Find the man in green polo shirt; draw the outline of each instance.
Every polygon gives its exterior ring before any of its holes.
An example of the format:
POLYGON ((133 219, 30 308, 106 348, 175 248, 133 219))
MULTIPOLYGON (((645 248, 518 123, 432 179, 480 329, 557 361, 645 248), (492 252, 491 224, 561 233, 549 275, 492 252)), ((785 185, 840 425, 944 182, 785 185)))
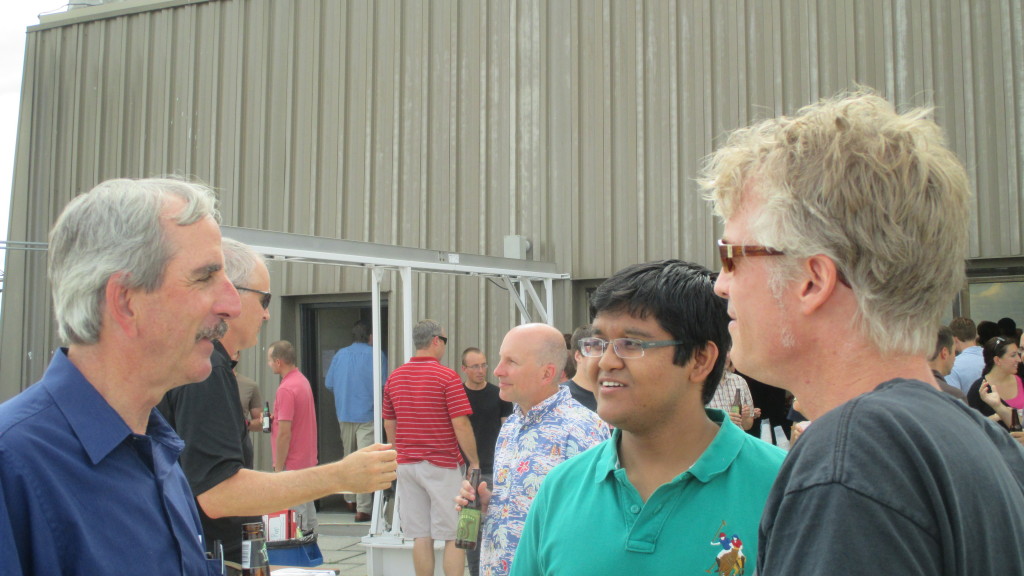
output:
POLYGON ((706 269, 676 259, 628 266, 602 284, 591 298, 594 337, 579 341, 581 354, 599 358, 598 415, 616 428, 611 439, 555 467, 545 479, 529 513, 512 566, 512 576, 551 574, 620 575, 626 568, 634 574, 741 574, 755 565, 759 519, 768 493, 784 457, 784 452, 741 431, 722 411, 704 408, 721 380, 726 353, 731 346, 726 301, 714 294, 714 276, 706 269))

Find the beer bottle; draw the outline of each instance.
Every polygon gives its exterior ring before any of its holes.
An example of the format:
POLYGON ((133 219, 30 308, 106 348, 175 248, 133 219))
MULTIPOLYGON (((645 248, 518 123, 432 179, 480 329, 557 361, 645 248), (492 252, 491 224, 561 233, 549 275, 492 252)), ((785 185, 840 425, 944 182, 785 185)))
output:
POLYGON ((737 388, 735 395, 733 403, 731 407, 730 406, 730 411, 735 414, 742 414, 742 400, 741 391, 737 388))
POLYGON ((1011 407, 1011 423, 1008 431, 1017 432, 1024 431, 1024 427, 1022 426, 1019 414, 1017 409, 1011 407))
MULTIPOLYGON (((473 550, 477 548, 480 534, 481 522, 481 516, 479 500, 479 494, 476 499, 471 501, 461 509, 459 517, 455 544, 457 548, 464 549, 473 550)), ((470 483, 476 491, 480 483, 480 478, 481 470, 474 468, 470 474, 470 483)))
POLYGON ((259 522, 242 524, 242 554, 241 563, 243 576, 270 576, 271 572, 269 566, 263 523, 259 522))
POLYGON ((271 415, 270 411, 269 402, 267 401, 265 405, 262 422, 263 430, 264 433, 271 433, 271 415))

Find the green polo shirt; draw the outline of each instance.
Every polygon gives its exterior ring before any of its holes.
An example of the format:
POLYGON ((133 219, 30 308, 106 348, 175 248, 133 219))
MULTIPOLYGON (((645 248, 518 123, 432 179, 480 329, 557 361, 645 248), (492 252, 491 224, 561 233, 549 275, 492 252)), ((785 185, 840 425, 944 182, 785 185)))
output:
POLYGON ((617 452, 622 430, 615 430, 611 439, 555 467, 546 477, 532 505, 512 565, 511 576, 583 574, 596 575, 719 574, 721 569, 736 565, 735 575, 743 572, 736 563, 745 562, 746 572, 751 574, 756 564, 757 539, 760 517, 770 489, 786 453, 741 431, 720 410, 706 409, 708 416, 721 427, 711 444, 692 467, 657 489, 645 504, 619 464, 617 452))

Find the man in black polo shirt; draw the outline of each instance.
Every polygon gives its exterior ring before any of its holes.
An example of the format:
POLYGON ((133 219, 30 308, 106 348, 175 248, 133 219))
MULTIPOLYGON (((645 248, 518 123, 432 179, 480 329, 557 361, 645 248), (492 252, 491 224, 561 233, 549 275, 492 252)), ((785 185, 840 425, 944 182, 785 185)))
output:
POLYGON ((205 381, 176 388, 168 392, 158 407, 186 444, 179 460, 197 501, 208 550, 212 550, 216 541, 221 541, 231 574, 241 573, 242 523, 260 521, 260 515, 276 512, 338 492, 367 492, 387 488, 396 477, 396 453, 383 445, 375 445, 355 453, 338 462, 299 470, 272 473, 253 471, 253 452, 244 417, 239 411, 240 398, 231 360, 238 352, 256 346, 261 327, 270 316, 269 307, 271 301, 269 272, 263 258, 251 248, 232 239, 223 239, 224 270, 240 295, 242 313, 228 320, 228 331, 215 345, 210 361, 214 369, 205 381))
MULTIPOLYGON (((512 403, 502 400, 499 396, 499 390, 497 386, 488 383, 486 379, 488 367, 485 356, 479 348, 469 347, 462 354, 462 365, 461 370, 465 377, 464 387, 473 411, 469 417, 476 441, 481 470, 481 480, 487 482, 488 488, 492 487, 494 453, 498 435, 503 423, 512 412, 512 403)), ((479 548, 466 551, 471 576, 479 576, 479 548)))

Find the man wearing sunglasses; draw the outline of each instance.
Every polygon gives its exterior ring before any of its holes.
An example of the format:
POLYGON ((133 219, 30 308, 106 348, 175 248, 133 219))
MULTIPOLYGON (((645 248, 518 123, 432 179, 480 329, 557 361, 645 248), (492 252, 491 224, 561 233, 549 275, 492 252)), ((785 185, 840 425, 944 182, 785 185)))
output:
POLYGON ((1024 452, 1008 434, 937 388, 926 360, 935 346, 935 326, 965 282, 969 214, 972 210, 967 174, 925 109, 898 113, 893 105, 869 91, 823 100, 796 113, 736 131, 709 161, 702 184, 725 226, 720 246, 722 269, 715 290, 728 300, 734 362, 740 371, 768 384, 788 389, 800 399, 802 412, 814 421, 787 457, 766 504, 760 532, 757 573, 762 576, 817 574, 1024 574, 1024 547, 1007 544, 1024 538, 1024 452))
POLYGON ((712 273, 699 266, 676 260, 637 264, 619 271, 596 289, 589 302, 594 336, 578 341, 582 355, 598 360, 598 415, 615 428, 611 439, 555 468, 547 475, 533 503, 512 566, 512 575, 571 574, 620 575, 625 567, 633 574, 749 574, 757 542, 757 528, 762 508, 783 457, 783 451, 745 433, 721 410, 705 409, 721 379, 730 342, 725 301, 714 294, 712 273), (588 527, 585 537, 580 537, 580 526, 588 527))
POLYGON ((249 247, 226 237, 222 242, 225 271, 241 298, 241 314, 227 320, 228 330, 215 344, 211 357, 212 371, 207 380, 170 390, 158 407, 185 443, 180 462, 198 503, 208 550, 212 551, 217 541, 223 545, 224 557, 234 571, 242 561, 242 524, 261 521, 261 515, 300 505, 335 492, 365 492, 388 488, 395 475, 395 452, 378 445, 333 464, 277 474, 253 471, 253 451, 245 420, 239 412, 240 398, 231 360, 236 354, 257 344, 261 327, 268 320, 271 297, 269 273, 263 258, 249 247), (366 465, 366 475, 359 474, 366 465))
POLYGON ((446 576, 460 576, 464 573, 465 553, 455 546, 458 515, 451 505, 451 494, 457 490, 465 471, 466 459, 470 468, 480 468, 475 439, 469 417, 472 411, 458 373, 439 363, 447 350, 448 338, 443 327, 437 321, 424 319, 414 327, 412 337, 416 352, 407 363, 395 369, 386 382, 383 397, 382 415, 387 438, 394 443, 398 453, 398 481, 396 489, 403 536, 413 539, 413 562, 416 574, 432 574, 435 565, 434 540, 445 541, 442 564, 446 576))

